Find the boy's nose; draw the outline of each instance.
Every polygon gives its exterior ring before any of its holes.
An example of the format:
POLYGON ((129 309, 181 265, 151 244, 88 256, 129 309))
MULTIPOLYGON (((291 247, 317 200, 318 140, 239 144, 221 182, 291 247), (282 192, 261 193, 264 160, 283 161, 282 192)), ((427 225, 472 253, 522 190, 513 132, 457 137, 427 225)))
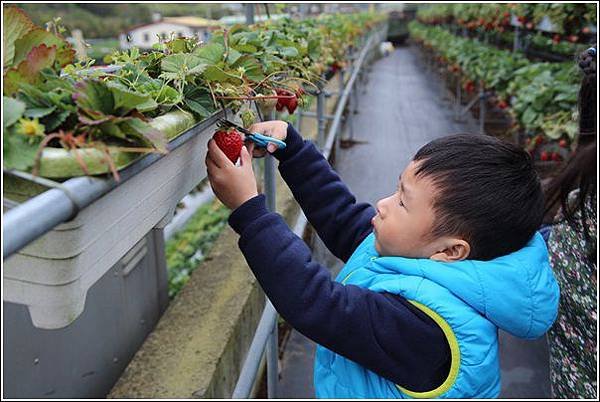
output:
POLYGON ((384 199, 377 201, 376 205, 376 209, 378 214, 381 215, 381 208, 383 200, 384 199))

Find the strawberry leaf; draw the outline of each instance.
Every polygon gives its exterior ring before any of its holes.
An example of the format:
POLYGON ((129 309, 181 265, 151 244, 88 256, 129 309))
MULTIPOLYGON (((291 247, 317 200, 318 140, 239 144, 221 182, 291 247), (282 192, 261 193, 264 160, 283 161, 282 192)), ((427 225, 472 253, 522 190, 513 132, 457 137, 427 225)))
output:
POLYGON ((94 120, 105 115, 109 115, 113 113, 115 108, 114 99, 112 93, 105 83, 97 80, 89 80, 84 82, 79 82, 75 85, 78 90, 74 96, 76 100, 76 105, 83 110, 94 120))
POLYGON ((230 82, 234 84, 239 85, 243 84, 243 80, 238 76, 233 75, 226 72, 220 68, 216 66, 208 66, 204 72, 203 76, 207 81, 230 82))
POLYGON ((28 83, 32 84, 37 83, 40 79, 40 73, 43 69, 52 67, 56 57, 56 46, 48 47, 44 44, 32 49, 28 54, 25 60, 21 61, 18 66, 7 71, 4 78, 4 94, 8 95, 12 95, 17 92, 21 83, 28 83))
POLYGON ((153 146, 158 150, 162 152, 167 152, 166 147, 167 139, 164 133, 154 128, 147 123, 137 118, 133 118, 123 122, 118 126, 127 134, 141 138, 153 146))
MULTIPOLYGON (((15 51, 13 64, 16 64, 25 59, 30 51, 34 48, 44 44, 49 47, 54 46, 60 50, 68 50, 71 46, 67 42, 51 33, 41 28, 37 28, 30 31, 15 42, 15 51)), ((72 61, 73 60, 62 60, 60 64, 62 65, 72 61)), ((64 54, 68 56, 68 53, 64 54)))
POLYGON ((147 111, 155 109, 159 105, 151 99, 150 95, 131 90, 124 85, 118 82, 106 82, 106 85, 112 93, 114 101, 114 106, 117 115, 124 115, 134 109, 141 111, 147 111))
POLYGON ((30 139, 23 135, 18 134, 9 129, 3 131, 3 163, 4 167, 19 170, 26 171, 32 168, 34 164, 35 158, 40 141, 39 137, 30 139))
POLYGON ((194 50, 193 54, 201 59, 204 63, 211 64, 216 64, 222 61, 225 53, 225 47, 218 43, 212 43, 205 46, 200 47, 194 50))
POLYGON ((35 24, 30 19, 22 10, 15 7, 8 7, 4 9, 3 16, 3 38, 4 68, 10 67, 17 63, 14 62, 15 50, 15 42, 32 30, 36 28, 35 24))
POLYGON ((11 126, 19 120, 22 116, 24 112, 26 107, 25 103, 15 99, 7 97, 3 97, 3 129, 5 130, 11 126))

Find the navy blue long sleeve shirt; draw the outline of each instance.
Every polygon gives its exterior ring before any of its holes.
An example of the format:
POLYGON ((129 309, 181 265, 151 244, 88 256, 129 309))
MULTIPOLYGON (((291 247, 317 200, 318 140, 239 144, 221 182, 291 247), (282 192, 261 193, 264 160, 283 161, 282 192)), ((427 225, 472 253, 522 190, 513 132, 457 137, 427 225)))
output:
MULTIPOLYGON (((303 240, 293 233, 280 215, 267 210, 264 195, 259 194, 233 211, 229 218, 229 224, 240 236, 238 244, 249 266, 279 314, 298 331, 319 344, 412 391, 419 392, 429 391, 441 385, 449 373, 450 361, 450 349, 441 328, 428 316, 400 296, 387 293, 379 293, 352 285, 343 285, 332 280, 329 270, 312 260, 310 250, 303 240)), ((358 203, 347 187, 313 143, 305 140, 289 124, 285 141, 287 146, 273 154, 279 161, 279 171, 308 219, 332 254, 346 262, 356 248, 372 230, 371 219, 377 212, 367 203, 358 203)))

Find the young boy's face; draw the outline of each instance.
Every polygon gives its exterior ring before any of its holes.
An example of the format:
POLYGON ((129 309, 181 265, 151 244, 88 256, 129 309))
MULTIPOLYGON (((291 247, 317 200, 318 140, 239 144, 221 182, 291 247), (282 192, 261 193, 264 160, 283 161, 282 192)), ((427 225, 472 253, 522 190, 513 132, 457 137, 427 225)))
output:
POLYGON ((383 256, 399 256, 417 258, 429 258, 443 249, 443 240, 433 240, 428 237, 434 221, 433 198, 436 190, 432 182, 425 177, 416 177, 414 173, 418 162, 411 161, 400 177, 396 192, 388 197, 380 200, 376 204, 377 214, 372 220, 375 237, 375 247, 378 253, 383 256))

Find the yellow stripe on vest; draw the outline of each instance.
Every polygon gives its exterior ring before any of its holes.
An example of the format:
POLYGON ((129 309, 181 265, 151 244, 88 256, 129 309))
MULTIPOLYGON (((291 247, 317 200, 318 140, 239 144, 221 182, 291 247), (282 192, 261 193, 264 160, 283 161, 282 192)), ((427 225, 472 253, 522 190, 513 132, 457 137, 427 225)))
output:
POLYGON ((442 329, 446 337, 450 347, 451 355, 451 365, 448 377, 446 379, 439 387, 431 391, 423 392, 414 392, 406 389, 396 384, 396 387, 405 394, 413 398, 437 398, 451 389, 455 382, 458 375, 460 363, 460 351, 456 337, 453 331, 449 325, 441 316, 431 309, 424 305, 415 301, 409 300, 410 304, 411 303, 431 317, 442 329))

